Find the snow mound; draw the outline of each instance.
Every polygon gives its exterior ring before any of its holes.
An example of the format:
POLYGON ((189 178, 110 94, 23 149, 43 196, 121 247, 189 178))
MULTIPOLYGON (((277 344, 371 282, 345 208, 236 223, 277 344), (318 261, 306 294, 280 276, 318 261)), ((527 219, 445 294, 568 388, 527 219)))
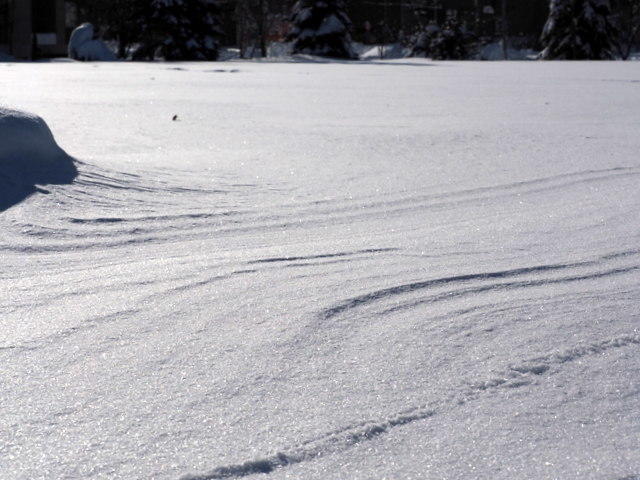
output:
POLYGON ((290 57, 292 50, 292 42, 271 42, 268 47, 268 58, 285 58, 290 57))
POLYGON ((109 49, 105 43, 98 39, 95 39, 94 28, 91 23, 83 23, 72 32, 69 42, 68 51, 69 58, 84 61, 115 61, 117 56, 109 49))
POLYGON ((21 201, 39 189, 35 185, 54 184, 67 184, 72 182, 78 174, 72 158, 64 150, 59 147, 45 121, 34 114, 7 109, 0 107, 0 212, 21 201))
POLYGON ((362 45, 359 50, 361 60, 393 59, 399 59, 407 57, 407 49, 397 42, 392 44, 380 45, 362 45))

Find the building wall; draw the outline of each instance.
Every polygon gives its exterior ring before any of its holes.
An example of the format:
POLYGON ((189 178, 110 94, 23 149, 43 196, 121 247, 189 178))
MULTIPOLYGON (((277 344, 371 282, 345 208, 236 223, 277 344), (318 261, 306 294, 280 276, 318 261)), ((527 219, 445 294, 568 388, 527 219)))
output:
POLYGON ((0 0, 5 9, 0 9, 3 14, 0 24, 4 31, 0 43, 0 49, 20 59, 31 59, 35 56, 58 56, 66 54, 65 7, 65 0, 0 0))
POLYGON ((31 0, 32 6, 33 31, 36 41, 36 54, 40 56, 55 56, 66 55, 65 7, 65 0, 31 0))
POLYGON ((10 41, 10 53, 17 58, 32 58, 32 9, 31 0, 13 1, 13 14, 11 19, 12 25, 12 33, 10 41))
POLYGON ((10 24, 9 19, 9 0, 0 0, 0 53, 9 53, 10 24))

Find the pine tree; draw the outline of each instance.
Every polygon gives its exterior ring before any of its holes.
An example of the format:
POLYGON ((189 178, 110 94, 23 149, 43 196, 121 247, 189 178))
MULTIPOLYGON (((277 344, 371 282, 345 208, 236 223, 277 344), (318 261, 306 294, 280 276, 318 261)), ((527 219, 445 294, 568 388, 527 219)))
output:
POLYGON ((452 18, 447 20, 442 29, 432 39, 430 47, 430 53, 432 58, 436 60, 459 60, 466 59, 468 55, 468 45, 469 41, 465 32, 461 29, 459 23, 452 18))
POLYGON ((614 16, 616 26, 619 30, 618 45, 618 51, 621 58, 625 60, 628 59, 634 46, 637 46, 637 42, 640 37, 640 0, 617 0, 614 4, 615 8, 614 16))
POLYGON ((293 9, 292 18, 293 27, 288 39, 293 42, 293 52, 337 58, 353 59, 357 58, 352 48, 350 32, 351 22, 344 10, 343 0, 298 0, 293 9))
POLYGON ((219 17, 219 9, 215 0, 152 0, 151 9, 145 34, 146 38, 141 48, 144 56, 153 56, 157 53, 167 60, 217 60, 219 53, 219 44, 217 39, 221 33, 219 17))
POLYGON ((544 47, 540 57, 546 59, 584 60, 588 59, 597 60, 611 59, 615 57, 617 31, 613 24, 611 14, 611 8, 609 0, 551 0, 549 17, 543 30, 541 41, 544 47))
POLYGON ((440 30, 435 21, 432 20, 426 27, 419 27, 409 39, 409 43, 410 51, 408 56, 415 57, 428 57, 431 52, 431 42, 439 35, 440 30))

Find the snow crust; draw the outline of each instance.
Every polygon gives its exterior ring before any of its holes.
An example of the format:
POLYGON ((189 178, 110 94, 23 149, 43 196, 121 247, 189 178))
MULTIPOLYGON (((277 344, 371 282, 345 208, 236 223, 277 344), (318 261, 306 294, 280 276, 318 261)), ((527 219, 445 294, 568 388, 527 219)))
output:
POLYGON ((59 147, 46 123, 38 116, 28 113, 0 107, 0 211, 4 210, 33 193, 36 189, 36 185, 57 184, 70 183, 75 177, 77 172, 72 159, 59 147))
POLYGON ((72 59, 86 61, 116 61, 116 56, 105 43, 100 40, 95 38, 94 28, 91 23, 84 23, 74 29, 70 37, 68 48, 68 56, 72 59))
MULTIPOLYGON (((81 161, 77 179, 14 204, 0 215, 0 406, 0 477, 15 479, 245 478, 250 479, 632 479, 640 473, 640 346, 639 149, 638 62, 436 62, 400 60, 348 63, 253 62, 105 64, 57 63, 0 65, 0 90, 4 104, 41 114, 55 130, 57 141, 81 161)), ((11 114, 14 135, 45 128, 35 117, 11 114)))

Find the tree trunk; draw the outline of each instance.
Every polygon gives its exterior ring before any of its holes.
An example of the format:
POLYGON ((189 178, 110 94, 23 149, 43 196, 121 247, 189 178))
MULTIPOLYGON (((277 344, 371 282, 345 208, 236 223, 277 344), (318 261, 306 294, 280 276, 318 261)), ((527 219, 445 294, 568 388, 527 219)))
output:
POLYGON ((501 5, 501 30, 502 42, 503 56, 504 60, 508 60, 508 33, 507 10, 507 0, 502 0, 501 5))

